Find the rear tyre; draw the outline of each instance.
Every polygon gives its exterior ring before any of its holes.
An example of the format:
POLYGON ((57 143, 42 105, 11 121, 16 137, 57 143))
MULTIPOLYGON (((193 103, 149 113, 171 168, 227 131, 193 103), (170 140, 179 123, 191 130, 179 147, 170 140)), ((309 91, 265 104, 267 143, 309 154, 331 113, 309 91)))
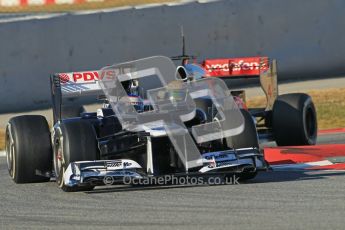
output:
POLYGON ((68 166, 71 162, 82 161, 90 161, 98 159, 98 146, 95 131, 93 127, 89 122, 82 120, 77 120, 75 121, 69 121, 62 123, 57 127, 55 128, 54 133, 53 139, 54 143, 54 168, 58 185, 61 189, 67 192, 85 191, 92 190, 95 186, 76 186, 74 187, 66 186, 64 182, 64 174, 68 166))
POLYGON ((9 174, 16 183, 23 183, 46 182, 50 180, 50 177, 41 176, 42 174, 51 172, 52 168, 52 152, 49 127, 45 117, 38 115, 26 115, 12 118, 7 125, 5 141, 6 147, 6 155, 9 174))
POLYGON ((280 146, 305 145, 315 145, 317 137, 317 117, 314 105, 310 96, 306 94, 300 93, 294 93, 279 96, 276 100, 273 107, 272 121, 273 131, 277 145, 280 146))

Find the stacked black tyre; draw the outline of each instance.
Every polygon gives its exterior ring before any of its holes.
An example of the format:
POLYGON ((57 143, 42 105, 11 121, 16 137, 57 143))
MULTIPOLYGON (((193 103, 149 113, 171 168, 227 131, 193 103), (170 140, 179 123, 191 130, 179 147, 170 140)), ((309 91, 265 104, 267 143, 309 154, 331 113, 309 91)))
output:
POLYGON ((66 185, 64 181, 64 174, 68 166, 71 162, 82 161, 90 161, 95 160, 99 158, 98 144, 95 131, 93 125, 87 121, 80 119, 74 120, 68 120, 61 122, 58 126, 54 127, 54 132, 53 136, 54 146, 53 150, 54 154, 54 169, 57 183, 59 187, 63 190, 67 192, 84 191, 92 190, 95 186, 75 186, 71 187, 66 185))
POLYGON ((300 93, 291 93, 293 94, 280 95, 276 100, 273 107, 272 116, 272 124, 274 136, 276 141, 277 145, 282 146, 314 145, 316 143, 317 135, 317 117, 314 104, 310 96, 306 94, 300 93))
POLYGON ((45 117, 37 115, 26 115, 12 118, 9 122, 6 129, 6 136, 5 140, 6 146, 6 153, 8 169, 11 178, 17 183, 23 183, 46 182, 50 180, 49 174, 52 168, 52 152, 49 127, 45 117))

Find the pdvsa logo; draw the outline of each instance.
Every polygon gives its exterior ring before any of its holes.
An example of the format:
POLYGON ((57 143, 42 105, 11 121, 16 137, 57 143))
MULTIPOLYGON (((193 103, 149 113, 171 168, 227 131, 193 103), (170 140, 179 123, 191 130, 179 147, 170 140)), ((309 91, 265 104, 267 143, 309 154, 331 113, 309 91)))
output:
POLYGON ((73 78, 74 82, 78 83, 81 82, 94 82, 99 80, 99 76, 98 71, 93 71, 91 72, 81 72, 73 73, 73 78))
POLYGON ((59 74, 60 82, 63 84, 67 83, 67 81, 68 83, 70 79, 69 78, 68 74, 62 73, 63 74, 59 74))

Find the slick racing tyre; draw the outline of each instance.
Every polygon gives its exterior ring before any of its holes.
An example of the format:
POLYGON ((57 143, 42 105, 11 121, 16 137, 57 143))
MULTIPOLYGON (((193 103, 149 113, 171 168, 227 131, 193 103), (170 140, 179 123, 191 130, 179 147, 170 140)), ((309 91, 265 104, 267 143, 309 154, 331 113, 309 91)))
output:
MULTIPOLYGON (((244 118, 244 128, 243 132, 237 135, 225 138, 225 143, 227 148, 231 149, 250 148, 255 148, 259 149, 259 144, 257 132, 255 123, 254 122, 253 118, 247 110, 241 109, 240 110, 244 118)), ((257 171, 245 171, 243 172, 235 175, 240 178, 238 180, 243 181, 255 178, 257 174, 257 171)), ((229 174, 231 175, 227 175, 227 177, 232 176, 234 175, 229 174)))
POLYGON ((52 167, 52 151, 50 139, 50 133, 47 121, 46 121, 45 117, 38 115, 27 115, 11 118, 6 129, 5 146, 6 144, 6 155, 9 174, 16 183, 46 182, 50 180, 50 176, 42 176, 46 173, 50 174, 52 167))
POLYGON ((253 119, 251 115, 247 110, 241 109, 241 112, 244 118, 244 128, 243 132, 237 135, 229 137, 226 138, 226 144, 228 148, 232 148, 236 149, 243 148, 247 148, 251 147, 260 149, 259 148, 258 136, 257 133, 256 126, 253 119))
POLYGON ((89 122, 82 120, 75 120, 71 121, 63 122, 54 129, 53 137, 54 145, 53 149, 54 153, 54 169, 56 177, 56 181, 61 189, 67 192, 84 191, 92 190, 95 186, 76 186, 72 187, 65 185, 64 180, 64 174, 68 166, 71 162, 82 161, 90 161, 98 159, 98 146, 95 131, 93 127, 89 122))
POLYGON ((278 146, 306 145, 315 145, 317 137, 317 117, 314 105, 310 96, 306 94, 300 93, 294 93, 279 96, 276 100, 273 107, 272 121, 273 131, 276 142, 278 146))

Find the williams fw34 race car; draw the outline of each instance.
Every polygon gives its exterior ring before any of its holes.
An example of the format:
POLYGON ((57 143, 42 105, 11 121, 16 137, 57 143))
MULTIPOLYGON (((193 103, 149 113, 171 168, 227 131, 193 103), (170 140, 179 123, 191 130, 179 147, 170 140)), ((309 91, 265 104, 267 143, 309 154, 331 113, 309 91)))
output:
MULTIPOLYGON (((106 67, 99 71, 95 71, 53 74, 51 78, 52 103, 54 124, 51 130, 44 116, 30 115, 18 116, 10 119, 6 129, 6 151, 9 174, 16 183, 46 182, 54 178, 60 188, 66 191, 80 191, 91 190, 96 186, 107 184, 110 177, 112 184, 123 184, 125 180, 131 179, 132 181, 169 175, 184 176, 206 176, 219 175, 225 177, 237 175, 244 180, 254 178, 258 171, 268 169, 263 155, 259 150, 257 129, 253 111, 246 109, 239 96, 231 94, 223 80, 217 77, 201 76, 200 68, 191 69, 187 65, 178 67, 167 57, 157 56, 106 67), (104 101, 103 105, 94 112, 84 112, 82 107, 73 105, 73 99, 95 97, 104 101)), ((272 74, 272 65, 262 72, 272 74)))

